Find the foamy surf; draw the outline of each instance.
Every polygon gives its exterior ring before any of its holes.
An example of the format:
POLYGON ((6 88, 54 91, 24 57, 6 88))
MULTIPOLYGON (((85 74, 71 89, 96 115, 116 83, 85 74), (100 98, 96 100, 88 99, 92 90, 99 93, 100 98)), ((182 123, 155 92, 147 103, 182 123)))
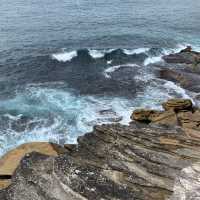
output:
MULTIPOLYGON (((77 56, 77 51, 75 50, 72 51, 66 51, 68 52, 63 51, 60 53, 58 53, 52 54, 52 58, 57 60, 61 62, 65 62, 73 60, 71 59, 77 56)), ((95 59, 103 58, 106 55, 104 54, 110 53, 117 50, 118 49, 98 49, 100 50, 94 49, 88 49, 88 52, 91 57, 95 59)), ((132 55, 137 54, 146 53, 151 49, 147 48, 138 48, 136 49, 122 49, 123 53, 127 55, 132 55)))
MULTIPOLYGON (((145 65, 143 66, 145 66, 156 63, 163 62, 163 61, 162 57, 166 55, 172 54, 180 52, 180 51, 188 46, 190 46, 190 44, 179 44, 174 48, 163 48, 160 54, 155 56, 151 56, 147 51, 148 58, 146 58, 143 64, 145 65)), ((199 48, 197 47, 195 48, 194 46, 194 50, 197 49, 199 48)))
POLYGON ((111 73, 112 73, 121 68, 126 67, 140 67, 138 65, 134 64, 125 64, 123 65, 118 65, 110 67, 105 70, 104 71, 103 73, 106 78, 111 78, 111 73))
POLYGON ((123 52, 128 55, 139 54, 148 52, 150 49, 151 48, 138 48, 136 49, 131 49, 133 50, 129 49, 123 49, 123 52))
POLYGON ((72 52, 67 52, 57 53, 52 55, 52 58, 57 60, 61 62, 65 62, 70 61, 75 57, 77 56, 77 51, 70 51, 72 52))

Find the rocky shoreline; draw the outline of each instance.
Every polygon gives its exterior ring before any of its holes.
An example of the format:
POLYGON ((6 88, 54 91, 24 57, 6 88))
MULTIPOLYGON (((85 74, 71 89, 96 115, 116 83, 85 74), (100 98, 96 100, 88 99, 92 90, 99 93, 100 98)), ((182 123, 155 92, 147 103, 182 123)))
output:
MULTIPOLYGON (((122 125, 118 123, 98 126, 95 126, 92 132, 78 138, 78 144, 61 146, 47 143, 34 143, 22 145, 16 149, 9 152, 0 159, 0 199, 5 200, 82 200, 86 199, 91 200, 134 200, 191 200, 200 198, 200 109, 194 105, 190 99, 171 99, 163 103, 163 111, 140 109, 133 111, 131 118, 132 120, 129 125, 122 125)), ((188 47, 179 53, 167 56, 163 58, 169 65, 174 65, 173 69, 169 68, 159 68, 160 77, 174 81, 187 89, 198 92, 199 83, 198 85, 200 66, 200 54, 188 47), (182 77, 186 74, 186 79, 182 77)))

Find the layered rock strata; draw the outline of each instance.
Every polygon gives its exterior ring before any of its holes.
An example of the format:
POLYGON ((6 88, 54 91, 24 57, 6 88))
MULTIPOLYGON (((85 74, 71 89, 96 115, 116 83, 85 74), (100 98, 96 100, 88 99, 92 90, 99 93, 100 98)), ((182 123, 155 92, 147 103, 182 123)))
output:
MULTIPOLYGON (((78 138, 78 145, 65 145, 67 152, 56 157, 44 155, 36 152, 29 153, 21 160, 20 164, 12 176, 12 182, 10 186, 0 192, 0 199, 5 200, 95 200, 111 199, 124 200, 160 200, 169 199, 174 200, 181 199, 198 199, 200 181, 199 177, 200 159, 200 131, 192 126, 188 130, 196 130, 195 134, 189 134, 187 130, 179 125, 153 123, 152 121, 147 123, 146 118, 142 118, 146 120, 133 121, 129 126, 118 124, 95 126, 93 131, 78 138)), ((196 110, 194 111, 188 100, 171 100, 165 103, 167 111, 159 112, 154 111, 152 116, 157 117, 165 112, 170 112, 174 114, 176 118, 184 112, 194 114, 195 124, 199 119, 199 115, 196 116, 196 110), (179 103, 178 108, 175 101, 179 103), (172 105, 176 107, 176 109, 172 108, 172 105)), ((188 120, 192 120, 191 116, 188 120)))

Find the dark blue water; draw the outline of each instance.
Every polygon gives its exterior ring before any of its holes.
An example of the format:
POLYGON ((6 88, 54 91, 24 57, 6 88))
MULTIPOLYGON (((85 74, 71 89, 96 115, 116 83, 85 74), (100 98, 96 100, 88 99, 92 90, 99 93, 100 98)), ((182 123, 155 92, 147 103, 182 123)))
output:
POLYGON ((153 68, 150 64, 162 62, 161 56, 168 53, 177 51, 188 44, 199 50, 200 45, 200 28, 199 24, 200 14, 200 2, 195 0, 126 0, 122 1, 118 0, 107 1, 103 0, 57 0, 53 1, 41 0, 1 0, 0 13, 0 154, 22 143, 32 141, 52 141, 62 144, 66 142, 74 142, 78 136, 90 130, 94 124, 120 121, 127 124, 132 109, 142 106, 159 107, 160 102, 170 97, 177 96, 188 96, 184 90, 170 82, 160 80, 155 77, 153 68))

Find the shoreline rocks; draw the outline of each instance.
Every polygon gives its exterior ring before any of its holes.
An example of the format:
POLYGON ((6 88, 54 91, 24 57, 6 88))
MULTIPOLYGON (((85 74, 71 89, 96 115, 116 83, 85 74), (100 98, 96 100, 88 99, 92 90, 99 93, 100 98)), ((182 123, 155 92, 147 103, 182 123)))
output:
POLYGON ((163 57, 164 60, 168 63, 179 63, 192 64, 196 65, 200 63, 200 53, 198 52, 192 51, 192 47, 188 46, 188 47, 182 50, 178 53, 168 55, 164 56, 163 57))
POLYGON ((26 154, 12 176, 11 185, 5 189, 0 191, 0 199, 11 200, 72 200, 109 200, 113 199, 126 200, 131 200, 135 199, 140 200, 178 200, 184 198, 189 199, 190 193, 194 198, 199 194, 198 185, 200 182, 197 178, 197 171, 200 167, 200 131, 197 125, 200 121, 198 108, 194 109, 189 99, 183 100, 176 99, 167 101, 164 105, 167 111, 136 110, 131 119, 136 119, 140 122, 132 121, 129 125, 111 124, 95 126, 93 131, 78 138, 78 145, 65 145, 66 151, 56 156, 45 155, 37 152, 26 154), (173 114, 179 122, 175 126, 170 122, 171 118, 167 114, 173 114), (159 123, 158 119, 162 120, 165 119, 164 125, 159 123), (184 187, 179 183, 184 181, 184 187), (146 124, 149 119, 151 119, 150 123, 146 124), (194 132, 189 134, 188 130, 194 132), (186 126, 187 123, 192 125, 186 126))
MULTIPOLYGON (((0 160, 0 199, 5 200, 99 200, 179 200, 183 199, 188 200, 194 200, 199 199, 200 183, 200 109, 195 107, 190 99, 170 99, 162 104, 163 111, 143 109, 134 110, 131 116, 132 122, 128 125, 122 125, 118 123, 98 126, 94 126, 93 131, 78 138, 78 144, 65 144, 64 147, 55 144, 43 143, 31 143, 22 145, 3 156, 0 160)), ((196 92, 200 91, 200 53, 193 51, 190 46, 178 53, 162 57, 167 64, 177 66, 173 68, 160 69, 158 77, 179 83, 182 87, 196 92)), ((111 116, 111 120, 115 119, 116 115, 112 110, 102 110, 99 114, 103 116, 111 116)), ((117 117, 115 121, 119 121, 117 117)))
POLYGON ((158 76, 159 78, 175 82, 185 89, 186 89, 193 92, 200 92, 200 52, 197 52, 193 51, 191 47, 187 47, 187 48, 182 50, 178 53, 163 56, 163 60, 165 61, 164 66, 160 67, 158 71, 158 76))
POLYGON ((31 142, 33 143, 28 143, 21 145, 15 149, 12 150, 8 152, 2 157, 0 159, 0 189, 7 187, 11 182, 10 178, 11 179, 13 174, 17 167, 20 163, 21 159, 26 155, 30 153, 35 151, 36 152, 41 153, 45 155, 52 156, 57 156, 63 153, 66 153, 66 149, 56 144, 53 144, 45 142, 31 142))

